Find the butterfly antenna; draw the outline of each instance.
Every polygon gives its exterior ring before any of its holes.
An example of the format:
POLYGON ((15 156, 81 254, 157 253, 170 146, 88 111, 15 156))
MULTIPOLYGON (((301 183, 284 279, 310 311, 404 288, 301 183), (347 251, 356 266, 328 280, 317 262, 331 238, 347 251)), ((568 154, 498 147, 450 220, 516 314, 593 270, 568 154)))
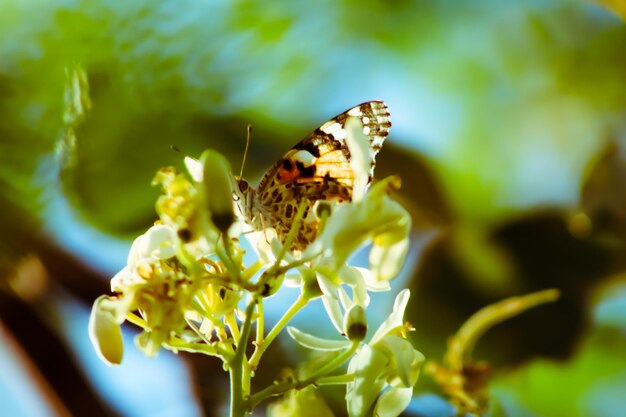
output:
POLYGON ((251 138, 252 126, 253 125, 248 124, 247 129, 247 133, 246 144, 243 157, 239 178, 243 178, 243 172, 245 165, 247 155, 251 138))

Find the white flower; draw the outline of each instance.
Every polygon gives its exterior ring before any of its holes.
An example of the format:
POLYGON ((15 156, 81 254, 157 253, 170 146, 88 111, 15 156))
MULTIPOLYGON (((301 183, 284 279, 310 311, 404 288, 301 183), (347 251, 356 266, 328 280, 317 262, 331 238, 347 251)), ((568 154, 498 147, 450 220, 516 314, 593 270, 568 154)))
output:
POLYGON ((114 298, 104 295, 95 300, 90 316, 88 329, 90 339, 98 355, 101 359, 109 364, 120 364, 123 356, 123 343, 120 325, 124 320, 129 308, 129 304, 118 298, 114 298))
POLYGON ((135 285, 146 282, 141 273, 141 268, 149 268, 149 265, 157 261, 171 258, 175 256, 176 234, 174 230, 170 227, 165 225, 154 225, 142 235, 136 238, 131 247, 128 257, 126 266, 111 279, 111 288, 113 292, 122 292, 135 285))
POLYGON ((393 312, 375 333, 369 344, 361 346, 351 361, 348 367, 348 373, 354 374, 354 380, 347 385, 346 399, 350 417, 357 417, 365 415, 374 401, 378 398, 374 410, 374 416, 387 417, 396 417, 407 407, 412 395, 413 387, 417 380, 424 357, 420 352, 414 349, 408 340, 400 336, 405 328, 402 321, 410 293, 406 288, 398 294, 395 301, 393 312))
MULTIPOLYGON (((374 416, 383 417, 394 417, 399 415, 408 405, 413 393, 413 387, 417 380, 424 357, 419 351, 415 350, 405 336, 407 328, 403 322, 403 318, 410 294, 409 289, 404 289, 396 297, 392 313, 379 327, 368 344, 362 344, 348 365, 348 375, 353 375, 354 379, 347 384, 346 399, 349 417, 359 417, 365 415, 375 401, 374 416)), ((339 329, 353 325, 359 326, 357 337, 366 325, 364 312, 360 306, 356 305, 347 310, 346 317, 341 316, 339 301, 332 297, 322 296, 324 302, 332 305, 326 308, 333 312, 331 316, 333 323, 339 329)), ((289 335, 302 346, 319 351, 338 351, 348 349, 351 343, 347 340, 334 340, 319 338, 292 327, 288 327, 289 335)))
POLYGON ((371 242, 373 246, 369 256, 370 262, 370 268, 376 281, 387 281, 395 277, 403 265, 409 246, 409 234, 411 226, 411 220, 407 211, 399 204, 387 196, 388 191, 399 186, 397 177, 388 177, 374 185, 361 201, 340 205, 329 218, 321 234, 305 251, 304 257, 322 253, 321 265, 328 265, 331 269, 338 270, 343 266, 350 255, 363 244, 371 242))
POLYGON ((367 189, 371 167, 370 165, 371 159, 370 155, 371 147, 369 138, 365 135, 363 126, 359 118, 355 117, 350 117, 346 120, 345 127, 347 133, 346 138, 346 143, 350 152, 350 165, 355 176, 352 197, 353 202, 359 202, 363 197, 367 189))
POLYGON ((123 347, 120 326, 125 320, 128 313, 134 310, 137 302, 136 297, 144 286, 148 284, 146 277, 150 276, 154 264, 173 257, 175 253, 176 234, 171 227, 163 225, 156 225, 134 240, 129 253, 126 266, 111 279, 111 290, 120 294, 116 296, 101 296, 94 303, 90 317, 89 330, 90 339, 100 357, 110 364, 118 364, 122 361, 123 347))
POLYGON ((323 398, 313 387, 309 386, 301 390, 292 390, 275 402, 269 405, 267 411, 268 417, 291 417, 295 416, 302 417, 334 417, 334 414, 323 398))
POLYGON ((189 157, 185 157, 184 162, 188 172, 194 181, 199 183, 202 182, 203 176, 203 168, 202 164, 199 160, 189 157))

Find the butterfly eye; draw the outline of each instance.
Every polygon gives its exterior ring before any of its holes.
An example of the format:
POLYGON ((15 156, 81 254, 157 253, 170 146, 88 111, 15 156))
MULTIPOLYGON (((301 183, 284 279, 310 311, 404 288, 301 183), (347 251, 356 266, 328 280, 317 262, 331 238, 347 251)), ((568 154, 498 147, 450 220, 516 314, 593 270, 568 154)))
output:
POLYGON ((246 181, 242 180, 241 180, 238 185, 240 192, 244 192, 248 190, 249 186, 249 185, 246 181))

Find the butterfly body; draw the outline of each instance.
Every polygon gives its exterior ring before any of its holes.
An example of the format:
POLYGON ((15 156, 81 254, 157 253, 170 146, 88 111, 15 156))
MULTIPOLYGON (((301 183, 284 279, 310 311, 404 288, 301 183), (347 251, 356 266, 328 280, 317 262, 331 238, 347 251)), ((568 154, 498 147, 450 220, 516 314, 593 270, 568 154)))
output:
POLYGON ((355 176, 350 162, 351 158, 350 151, 346 143, 347 132, 344 126, 349 117, 358 117, 363 127, 363 132, 370 142, 369 149, 370 172, 367 184, 372 180, 375 158, 391 126, 387 105, 380 101, 371 101, 356 106, 328 121, 297 144, 271 167, 263 177, 255 190, 243 179, 238 179, 239 201, 239 209, 248 224, 254 229, 259 231, 272 226, 280 240, 284 242, 302 201, 307 200, 302 224, 291 249, 302 250, 316 237, 319 221, 312 209, 318 200, 340 203, 347 201, 351 201, 355 184, 355 176))

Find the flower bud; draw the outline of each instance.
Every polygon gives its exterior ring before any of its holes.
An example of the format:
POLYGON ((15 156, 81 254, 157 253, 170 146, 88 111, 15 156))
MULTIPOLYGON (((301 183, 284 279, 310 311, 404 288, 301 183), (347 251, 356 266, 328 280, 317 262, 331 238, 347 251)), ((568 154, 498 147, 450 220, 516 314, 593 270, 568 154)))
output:
POLYGON ((226 233, 235 219, 232 202, 233 182, 230 165, 224 156, 217 152, 212 150, 205 150, 200 159, 203 167, 203 172, 201 194, 201 200, 205 208, 209 211, 211 220, 216 227, 223 233, 226 233))
POLYGON ((328 201, 322 200, 317 200, 315 204, 315 208, 314 208, 316 216, 321 219, 325 216, 328 217, 332 212, 332 203, 328 201))
POLYGON ((345 317, 344 322, 344 326, 348 339, 352 341, 362 341, 365 337, 367 333, 367 320, 365 311, 363 307, 357 304, 355 304, 348 312, 345 317))
POLYGON ((265 281, 262 288, 261 289, 261 296, 265 298, 274 295, 281 287, 284 281, 285 275, 281 274, 272 278, 267 280, 262 279, 260 280, 265 281))
POLYGON ((301 273, 303 281, 302 290, 302 294, 305 299, 310 300, 320 297, 322 295, 322 291, 320 287, 314 272, 305 268, 301 273))

